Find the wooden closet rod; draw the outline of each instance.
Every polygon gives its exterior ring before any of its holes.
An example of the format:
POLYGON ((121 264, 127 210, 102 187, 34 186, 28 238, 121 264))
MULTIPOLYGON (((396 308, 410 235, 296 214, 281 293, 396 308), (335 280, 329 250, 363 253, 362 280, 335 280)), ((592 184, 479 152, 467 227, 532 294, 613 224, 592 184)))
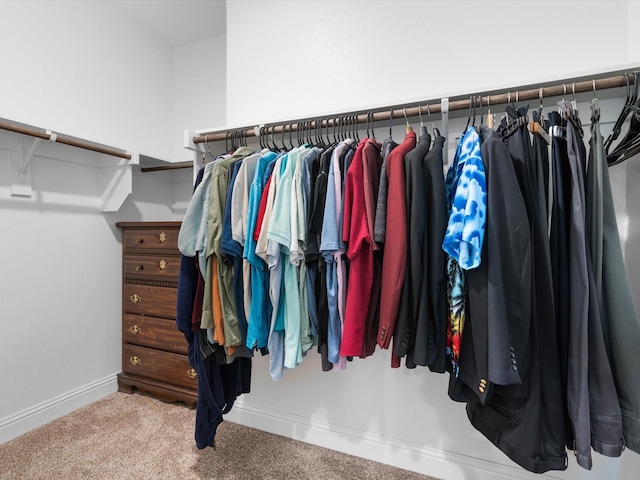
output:
MULTIPOLYGON (((96 152, 131 160, 131 155, 120 151, 104 147, 57 135, 54 140, 54 142, 72 146, 96 152)), ((50 134, 45 131, 37 130, 0 121, 0 129, 5 130, 46 140, 50 140, 55 134, 50 134)))
MULTIPOLYGON (((596 90, 602 90, 626 86, 627 81, 624 75, 575 82, 570 81, 549 86, 519 91, 481 96, 482 106, 493 106, 507 103, 511 101, 519 101, 539 99, 540 95, 544 98, 550 97, 565 96, 596 90)), ((421 104, 409 107, 383 110, 377 107, 372 115, 374 121, 381 121, 408 116, 414 117, 420 114, 441 112, 441 104, 425 102, 421 104)), ((202 135, 194 136, 192 140, 196 144, 212 141, 223 141, 229 138, 230 133, 235 132, 244 137, 256 137, 254 127, 237 130, 230 130, 202 135)), ((318 119, 310 121, 310 127, 315 128, 333 126, 337 119, 350 115, 349 113, 333 115, 323 115, 323 120, 318 119)), ((276 125, 268 125, 268 134, 279 134, 286 128, 285 133, 298 131, 298 122, 276 125)), ((449 102, 449 111, 469 109, 471 100, 467 98, 449 102)), ((367 112, 356 115, 352 114, 351 122, 356 119, 357 123, 367 123, 367 112)), ((633 73, 628 75, 630 85, 634 83, 635 77, 633 73)))
POLYGON ((182 163, 177 163, 169 165, 165 165, 152 167, 143 167, 139 170, 144 173, 146 172, 150 172, 168 170, 172 170, 190 168, 194 167, 192 162, 180 162, 182 163))

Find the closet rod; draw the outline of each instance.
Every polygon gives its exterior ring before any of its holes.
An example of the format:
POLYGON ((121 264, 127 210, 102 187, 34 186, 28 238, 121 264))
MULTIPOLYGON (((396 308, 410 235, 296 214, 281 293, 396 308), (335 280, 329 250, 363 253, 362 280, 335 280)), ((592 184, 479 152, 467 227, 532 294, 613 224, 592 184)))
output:
MULTIPOLYGON (((626 86, 627 79, 624 75, 588 80, 577 82, 567 81, 549 86, 519 91, 508 91, 504 93, 481 96, 483 106, 493 106, 518 100, 519 101, 539 99, 540 95, 544 98, 550 97, 565 96, 596 90, 602 90, 626 86)), ((381 121, 408 116, 414 117, 422 113, 440 113, 442 104, 426 101, 411 107, 391 109, 376 108, 373 114, 373 121, 381 121)), ((196 144, 212 141, 223 141, 230 138, 229 134, 236 132, 245 137, 256 137, 254 128, 238 130, 230 130, 202 135, 194 136, 192 140, 196 144)), ((333 126, 337 119, 351 115, 348 113, 332 115, 322 115, 323 120, 312 120, 310 126, 313 128, 333 126)), ((277 125, 268 125, 268 134, 280 134, 286 126, 285 133, 297 131, 299 123, 284 123, 277 125)), ((469 109, 471 100, 467 99, 449 101, 449 111, 469 109)), ((354 117, 359 124, 367 122, 367 113, 365 112, 354 117)), ((634 73, 628 75, 630 85, 635 81, 634 73)))
POLYGON ((142 167, 140 172, 150 172, 168 170, 191 168, 193 167, 193 162, 180 162, 182 163, 177 163, 169 165, 158 166, 154 167, 142 167))
POLYGON ((16 133, 27 135, 45 140, 49 140, 54 137, 54 143, 59 143, 113 156, 119 157, 124 159, 131 160, 131 155, 120 151, 88 143, 58 135, 52 134, 46 132, 12 124, 0 121, 0 129, 10 131, 16 133))

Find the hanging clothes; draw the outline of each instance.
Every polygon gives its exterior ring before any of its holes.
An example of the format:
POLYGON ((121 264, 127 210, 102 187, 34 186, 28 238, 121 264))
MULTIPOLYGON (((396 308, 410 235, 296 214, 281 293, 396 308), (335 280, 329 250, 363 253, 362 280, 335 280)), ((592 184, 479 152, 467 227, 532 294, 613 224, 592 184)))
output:
POLYGON ((468 126, 459 142, 454 159, 447 173, 446 181, 447 203, 449 215, 447 229, 441 246, 448 256, 447 264, 449 319, 447 330, 447 353, 451 361, 453 373, 457 377, 462 335, 465 326, 466 308, 466 295, 464 271, 480 266, 486 217, 486 183, 483 163, 480 152, 480 139, 474 127, 468 126))
MULTIPOLYGON (((380 322, 378 336, 378 345, 384 349, 388 349, 392 338, 397 317, 401 291, 406 269, 406 254, 407 232, 405 181, 404 166, 403 162, 405 155, 416 146, 416 134, 412 130, 406 133, 404 141, 388 154, 386 169, 388 184, 387 200, 386 204, 387 232, 384 249, 382 269, 382 283, 380 303, 380 322)), ((392 355, 392 366, 399 367, 399 357, 392 355)))
POLYGON ((607 456, 619 456, 623 449, 621 414, 612 374, 605 348, 592 268, 587 253, 586 237, 585 194, 584 181, 585 177, 586 153, 577 113, 569 104, 560 104, 566 117, 567 149, 571 172, 572 202, 570 230, 571 243, 570 266, 570 292, 571 312, 567 407, 575 438, 574 446, 578 463, 585 468, 591 469, 591 448, 607 456))
POLYGON ((427 297, 419 299, 426 304, 426 326, 424 318, 417 324, 413 361, 417 365, 428 366, 432 372, 444 373, 446 369, 446 346, 448 317, 447 312, 446 283, 446 254, 441 247, 441 242, 445 235, 448 221, 443 162, 443 149, 445 138, 438 132, 433 145, 425 157, 423 165, 423 178, 425 189, 425 206, 426 218, 423 254, 425 268, 422 273, 422 281, 427 287, 427 297))
MULTIPOLYGON (((209 344, 204 331, 200 330, 200 323, 204 280, 198 267, 199 263, 194 251, 188 250, 195 255, 188 256, 182 252, 179 276, 176 309, 176 326, 184 335, 188 345, 188 356, 190 364, 197 374, 198 386, 198 397, 196 407, 195 440, 197 448, 215 447, 215 438, 218 426, 222 423, 224 414, 230 412, 237 396, 250 392, 251 374, 251 358, 238 358, 227 365, 223 347, 209 344)), ((197 174, 195 191, 203 182, 205 168, 197 174)), ((194 231, 188 222, 182 236, 183 241, 194 231)))
POLYGON ((638 379, 637 367, 640 362, 640 325, 624 265, 603 141, 599 123, 599 102, 595 98, 592 102, 592 117, 589 159, 587 171, 586 196, 587 239, 594 272, 596 295, 600 309, 605 346, 612 370, 621 411, 624 445, 635 452, 640 454, 640 383, 638 379))
MULTIPOLYGON (((564 446, 563 412, 558 370, 559 366, 554 338, 554 318, 552 314, 538 312, 534 300, 545 293, 537 287, 550 269, 549 260, 545 261, 546 220, 541 220, 531 199, 531 181, 527 162, 531 160, 528 132, 524 126, 525 111, 506 108, 511 115, 502 141, 491 129, 481 128, 482 153, 487 175, 487 225, 483 263, 467 275, 469 294, 469 318, 462 341, 460 361, 460 378, 468 388, 456 386, 462 399, 467 399, 467 413, 472 424, 510 458, 527 470, 538 473, 566 469, 566 454, 564 446)), ((545 306, 553 313, 552 302, 545 306)), ((544 296, 549 303, 549 293, 544 296)))
POLYGON ((418 325, 420 323, 422 335, 422 327, 426 318, 427 285, 423 283, 423 272, 427 269, 423 262, 423 253, 425 238, 426 217, 430 214, 425 209, 425 187, 423 175, 423 167, 424 159, 431 147, 431 136, 424 127, 421 127, 419 140, 415 148, 405 155, 404 160, 406 204, 407 244, 406 267, 394 335, 397 340, 394 347, 394 354, 398 357, 406 357, 406 365, 414 368, 414 350, 418 325))

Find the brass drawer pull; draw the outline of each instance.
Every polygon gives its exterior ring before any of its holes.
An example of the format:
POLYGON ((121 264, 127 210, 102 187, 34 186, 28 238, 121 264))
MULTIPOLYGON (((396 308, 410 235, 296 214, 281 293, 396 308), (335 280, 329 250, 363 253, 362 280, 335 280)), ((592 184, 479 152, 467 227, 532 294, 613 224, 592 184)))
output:
POLYGON ((142 244, 144 243, 144 239, 142 238, 140 238, 136 240, 137 245, 138 244, 142 244))
POLYGON ((189 378, 193 379, 197 378, 197 373, 192 367, 191 369, 187 371, 187 376, 188 374, 189 378))
POLYGON ((165 243, 167 239, 167 236, 165 232, 161 232, 160 234, 156 236, 157 242, 163 244, 161 243, 165 243))
POLYGON ((167 262, 163 259, 162 259, 158 262, 158 266, 159 270, 164 271, 167 269, 167 262))
POLYGON ((131 325, 133 326, 129 327, 129 330, 132 334, 136 335, 141 332, 140 331, 141 329, 136 325, 131 325))
POLYGON ((135 267, 135 271, 140 271, 144 270, 144 266, 142 265, 137 266, 135 267))
POLYGON ((137 356, 133 356, 132 358, 131 356, 129 360, 131 364, 135 366, 140 364, 141 362, 141 361, 137 356))
POLYGON ((139 295, 135 294, 134 294, 130 296, 130 301, 135 304, 141 303, 142 299, 139 295))

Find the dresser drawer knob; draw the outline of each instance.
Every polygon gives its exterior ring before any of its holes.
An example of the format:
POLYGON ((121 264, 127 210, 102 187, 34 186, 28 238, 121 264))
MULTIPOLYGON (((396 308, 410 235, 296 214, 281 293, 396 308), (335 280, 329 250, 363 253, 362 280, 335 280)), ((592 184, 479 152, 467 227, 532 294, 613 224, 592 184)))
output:
POLYGON ((165 232, 162 232, 156 236, 157 242, 163 244, 161 243, 165 243, 167 239, 167 236, 165 232))
POLYGON ((158 262, 158 266, 159 270, 164 271, 167 269, 167 262, 163 259, 162 259, 158 262))
POLYGON ((142 265, 137 266, 135 267, 135 271, 140 271, 144 270, 144 266, 142 265))
POLYGON ((129 360, 131 364, 135 366, 140 364, 141 362, 141 361, 137 356, 133 356, 132 358, 131 356, 129 360))
POLYGON ((142 299, 139 295, 135 294, 134 294, 130 296, 130 301, 135 304, 141 303, 142 299))
POLYGON ((197 378, 197 372, 192 368, 186 372, 189 378, 193 379, 197 378))
POLYGON ((136 240, 137 245, 138 244, 142 244, 144 243, 144 239, 142 238, 140 238, 136 240))
POLYGON ((133 326, 129 327, 129 331, 133 334, 136 335, 140 332, 140 328, 136 325, 131 325, 133 326))

